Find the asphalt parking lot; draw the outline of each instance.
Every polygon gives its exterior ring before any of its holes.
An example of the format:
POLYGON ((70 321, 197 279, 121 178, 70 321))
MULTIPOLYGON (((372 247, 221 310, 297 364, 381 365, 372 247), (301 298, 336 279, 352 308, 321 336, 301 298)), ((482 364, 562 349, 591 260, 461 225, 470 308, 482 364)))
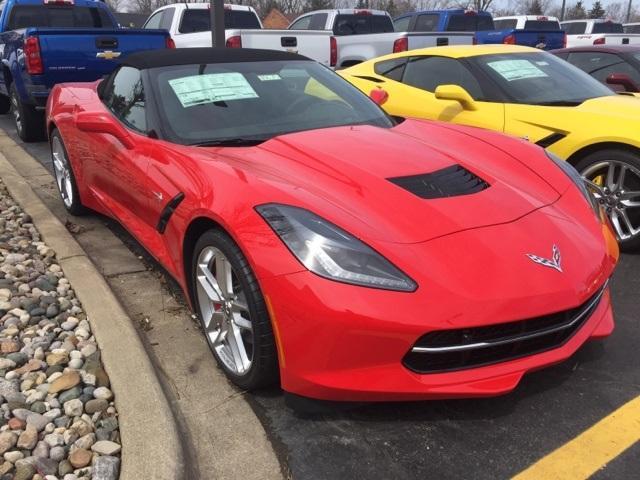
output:
MULTIPOLYGON (((576 437, 613 412, 640 395, 640 365, 637 348, 640 338, 640 254, 623 256, 613 279, 612 288, 617 325, 613 336, 602 342, 589 343, 567 362, 526 376, 516 392, 499 398, 429 402, 374 404, 307 417, 298 415, 286 407, 282 393, 277 389, 246 396, 265 427, 287 471, 296 479, 337 479, 358 477, 380 479, 468 478, 481 479, 511 478, 576 437)), ((640 443, 636 444, 614 458, 592 476, 597 479, 631 479, 640 477, 640 443)), ((41 143, 22 146, 50 170, 50 162, 47 144, 41 143)), ((571 457, 576 464, 588 456, 606 458, 598 448, 571 457)), ((15 137, 11 119, 0 116, 0 127, 15 137)), ((602 430, 611 442, 616 443, 616 431, 602 430)), ((633 425, 640 425, 636 410, 631 414, 633 425)), ((134 241, 125 242, 141 255, 134 241)))

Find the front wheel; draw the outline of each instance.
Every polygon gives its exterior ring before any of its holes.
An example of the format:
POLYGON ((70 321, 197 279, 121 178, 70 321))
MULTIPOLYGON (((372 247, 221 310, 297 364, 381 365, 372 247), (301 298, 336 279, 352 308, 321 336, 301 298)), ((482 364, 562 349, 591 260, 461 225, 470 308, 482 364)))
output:
POLYGON ((12 84, 10 90, 11 111, 13 115, 16 131, 21 140, 25 142, 32 142, 44 139, 44 114, 36 110, 35 106, 23 104, 17 91, 15 84, 12 84))
POLYGON ((232 239, 220 230, 213 229, 204 233, 196 243, 192 260, 192 279, 194 303, 207 341, 217 362, 231 381, 243 389, 253 389, 271 385, 278 377, 277 353, 270 320, 263 297, 255 277, 245 257, 232 239))
POLYGON ((620 149, 608 149, 592 153, 578 162, 576 168, 586 180, 590 182, 596 197, 607 213, 615 230, 621 249, 627 251, 640 249, 640 156, 632 152, 620 149))
POLYGON ((55 181, 61 198, 66 209, 72 215, 80 215, 86 212, 85 207, 81 203, 76 181, 66 149, 59 131, 55 129, 51 133, 50 140, 51 156, 53 165, 55 181))

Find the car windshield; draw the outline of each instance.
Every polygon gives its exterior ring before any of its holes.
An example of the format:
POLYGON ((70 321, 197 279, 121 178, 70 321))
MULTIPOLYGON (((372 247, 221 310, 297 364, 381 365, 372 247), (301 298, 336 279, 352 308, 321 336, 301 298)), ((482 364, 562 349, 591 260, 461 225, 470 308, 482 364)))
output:
POLYGON ((225 144, 242 146, 259 143, 275 136, 300 131, 338 126, 367 124, 387 128, 395 124, 379 107, 358 90, 329 69, 315 62, 300 60, 294 61, 247 62, 175 66, 150 69, 149 75, 155 95, 163 100, 159 104, 160 118, 167 137, 176 143, 208 145, 225 144))
POLYGON ((566 106, 576 106, 589 99, 615 94, 611 90, 581 70, 550 54, 541 52, 539 53, 515 53, 477 56, 469 58, 469 62, 483 70, 507 96, 511 103, 539 105, 566 106))

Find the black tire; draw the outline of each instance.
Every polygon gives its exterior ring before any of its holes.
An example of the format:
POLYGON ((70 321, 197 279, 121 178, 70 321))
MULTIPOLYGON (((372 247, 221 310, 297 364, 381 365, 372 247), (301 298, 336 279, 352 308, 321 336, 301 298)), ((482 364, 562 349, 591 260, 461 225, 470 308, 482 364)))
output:
POLYGON ((63 181, 67 178, 60 176, 60 172, 54 164, 54 176, 55 182, 64 205, 67 211, 74 216, 80 216, 87 212, 87 210, 82 203, 77 186, 76 178, 63 140, 58 129, 54 129, 50 136, 50 146, 52 162, 63 161, 68 171, 68 187, 65 184, 65 188, 71 188, 71 196, 66 201, 61 186, 61 177, 63 181), (64 155, 64 159, 57 160, 54 156, 54 146, 58 141, 64 155))
POLYGON ((4 95, 0 95, 0 114, 6 114, 10 112, 11 110, 11 102, 10 98, 4 95))
POLYGON ((17 91, 14 84, 12 84, 10 90, 11 111, 13 115, 17 134, 25 142, 31 142, 40 141, 45 139, 45 131, 44 112, 40 112, 36 110, 35 106, 23 104, 17 91))
POLYGON ((243 389, 250 390, 270 386, 277 382, 279 378, 278 357, 271 323, 264 299, 257 281, 246 259, 240 249, 228 235, 219 229, 212 229, 205 232, 196 243, 191 261, 192 296, 197 314, 204 331, 205 331, 201 309, 197 297, 196 286, 198 281, 196 277, 198 259, 202 251, 208 247, 213 247, 219 250, 228 260, 245 295, 251 318, 252 326, 253 355, 251 367, 242 375, 237 374, 226 366, 215 351, 206 332, 205 337, 217 362, 232 383, 243 389))
MULTIPOLYGON (((606 171, 606 162, 615 162, 619 166, 623 165, 627 167, 622 188, 626 191, 640 191, 640 155, 628 150, 611 148, 598 151, 588 155, 581 159, 576 165, 576 169, 589 180, 593 180, 606 171)), ((629 233, 629 238, 622 238, 618 234, 618 239, 621 250, 629 252, 640 250, 640 231, 632 236, 630 231, 623 227, 623 230, 629 233)), ((640 229, 640 207, 628 207, 624 209, 630 221, 633 229, 640 229)), ((614 199, 610 199, 613 204, 608 203, 606 199, 600 201, 608 211, 609 217, 613 219, 616 207, 614 199)), ((634 198, 634 201, 640 201, 640 198, 634 198)))

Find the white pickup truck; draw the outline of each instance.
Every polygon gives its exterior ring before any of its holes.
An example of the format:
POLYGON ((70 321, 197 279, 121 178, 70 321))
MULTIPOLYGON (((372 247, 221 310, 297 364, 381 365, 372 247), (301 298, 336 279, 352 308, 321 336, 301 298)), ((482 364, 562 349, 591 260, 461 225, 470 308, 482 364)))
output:
MULTIPOLYGON (((166 5, 154 11, 144 24, 143 29, 164 29, 168 30, 177 48, 204 47, 210 47, 212 43, 210 15, 210 3, 181 3, 166 5)), ((226 39, 239 33, 233 29, 256 30, 262 29, 262 24, 255 10, 250 6, 224 4, 224 22, 226 29, 226 39)))
MULTIPOLYGON (((260 29, 261 25, 253 9, 245 6, 225 5, 226 46, 232 48, 248 48, 281 50, 299 53, 332 68, 345 68, 369 59, 390 53, 441 45, 471 45, 475 36, 473 32, 394 32, 392 20, 387 12, 378 10, 348 9, 322 10, 307 13, 295 19, 287 30, 274 30, 260 29), (238 25, 240 21, 246 26, 238 25)), ((211 46, 209 7, 207 3, 182 3, 162 7, 155 11, 144 26, 148 28, 166 28, 170 33, 177 47, 202 47, 211 46), (155 15, 163 14, 155 21, 155 15)))
POLYGON ((386 11, 363 9, 336 9, 310 12, 295 19, 287 30, 267 30, 242 32, 237 39, 230 38, 230 46, 284 50, 302 54, 330 67, 339 69, 348 67, 379 56, 413 49, 447 45, 471 45, 474 40, 474 32, 395 32, 391 18, 386 11))
POLYGON ((636 34, 624 33, 623 25, 606 19, 586 19, 582 20, 574 20, 561 22, 561 26, 567 35, 567 47, 598 45, 613 45, 640 44, 640 35, 636 34))

